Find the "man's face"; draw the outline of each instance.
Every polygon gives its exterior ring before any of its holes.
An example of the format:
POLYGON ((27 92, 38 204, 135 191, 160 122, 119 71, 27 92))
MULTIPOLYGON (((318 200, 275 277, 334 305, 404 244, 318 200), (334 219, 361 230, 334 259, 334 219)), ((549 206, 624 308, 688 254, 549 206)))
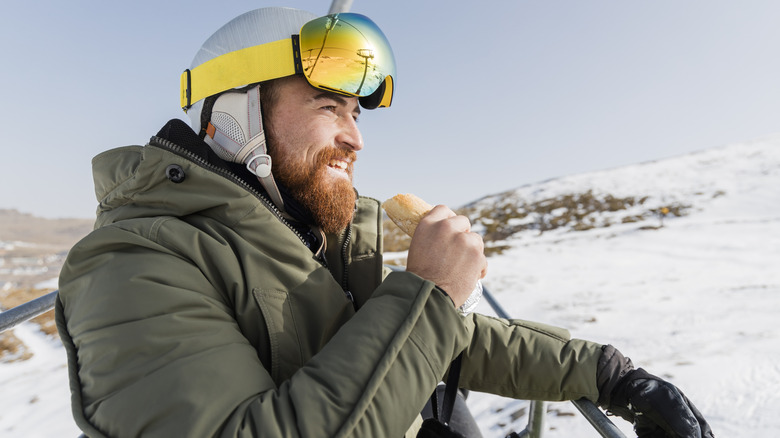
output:
POLYGON ((312 212, 318 224, 325 232, 334 233, 346 227, 351 219, 354 210, 355 194, 352 184, 352 174, 357 151, 363 148, 363 140, 356 123, 360 110, 357 98, 341 96, 311 87, 303 78, 294 77, 279 81, 276 85, 276 99, 267 121, 266 130, 275 178, 287 187, 298 200, 312 212))

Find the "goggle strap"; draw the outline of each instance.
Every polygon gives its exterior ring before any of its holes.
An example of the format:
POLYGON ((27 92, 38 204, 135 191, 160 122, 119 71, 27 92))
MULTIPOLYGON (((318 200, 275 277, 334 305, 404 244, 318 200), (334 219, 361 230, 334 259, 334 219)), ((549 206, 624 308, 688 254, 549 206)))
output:
POLYGON ((242 85, 255 83, 288 76, 295 74, 294 58, 291 39, 285 39, 250 47, 224 54, 205 62, 190 70, 186 70, 182 73, 180 81, 181 87, 180 104, 185 110, 189 108, 191 104, 205 98, 242 85))

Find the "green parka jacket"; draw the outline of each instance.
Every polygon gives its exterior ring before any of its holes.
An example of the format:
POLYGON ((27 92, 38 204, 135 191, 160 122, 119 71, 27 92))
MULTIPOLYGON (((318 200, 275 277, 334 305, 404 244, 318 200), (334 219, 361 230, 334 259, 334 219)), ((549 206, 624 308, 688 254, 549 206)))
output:
POLYGON ((93 160, 96 194, 100 203, 95 230, 72 248, 61 273, 56 318, 68 355, 73 412, 77 425, 90 437, 138 436, 391 437, 414 436, 422 407, 458 352, 465 350, 460 386, 522 399, 597 399, 596 367, 602 346, 570 338, 565 330, 518 320, 509 321, 478 315, 460 316, 449 299, 432 283, 407 272, 384 273, 381 254, 381 216, 379 202, 361 196, 353 225, 340 236, 327 236, 326 263, 321 263, 267 200, 209 155, 154 136, 148 145, 124 147, 102 153, 93 160))

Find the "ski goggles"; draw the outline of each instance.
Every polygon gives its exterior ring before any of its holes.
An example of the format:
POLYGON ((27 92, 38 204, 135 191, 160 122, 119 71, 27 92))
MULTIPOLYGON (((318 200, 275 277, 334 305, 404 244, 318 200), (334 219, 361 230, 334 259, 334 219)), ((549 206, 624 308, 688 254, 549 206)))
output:
POLYGON ((353 13, 340 13, 317 18, 304 24, 299 35, 293 35, 289 38, 245 48, 216 57, 182 73, 181 78, 181 106, 186 111, 194 103, 202 99, 237 87, 298 74, 303 75, 312 87, 348 96, 358 97, 361 106, 367 109, 390 106, 394 90, 395 63, 392 51, 388 41, 377 25, 367 17, 353 13))

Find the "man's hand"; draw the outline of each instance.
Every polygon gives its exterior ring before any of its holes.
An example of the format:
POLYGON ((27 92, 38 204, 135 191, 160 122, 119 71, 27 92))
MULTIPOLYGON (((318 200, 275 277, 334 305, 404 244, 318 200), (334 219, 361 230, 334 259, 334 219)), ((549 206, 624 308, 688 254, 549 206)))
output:
POLYGON ((680 390, 673 385, 639 368, 625 377, 624 392, 632 410, 635 414, 635 430, 640 438, 693 437, 711 438, 714 436, 708 424, 702 415, 680 390))
POLYGON ((610 412, 634 424, 634 428, 639 438, 714 438, 713 432, 701 413, 697 409, 679 389, 670 383, 639 368, 634 370, 630 360, 611 346, 605 346, 603 356, 599 363, 597 378, 600 393, 599 404, 610 412))
POLYGON ((467 217, 457 215, 447 207, 439 205, 433 208, 420 222, 411 241, 407 263, 407 270, 433 282, 450 296, 457 308, 465 302, 476 285, 478 279, 484 278, 487 271, 487 262, 484 252, 484 245, 481 236, 471 232, 471 226, 467 217))

